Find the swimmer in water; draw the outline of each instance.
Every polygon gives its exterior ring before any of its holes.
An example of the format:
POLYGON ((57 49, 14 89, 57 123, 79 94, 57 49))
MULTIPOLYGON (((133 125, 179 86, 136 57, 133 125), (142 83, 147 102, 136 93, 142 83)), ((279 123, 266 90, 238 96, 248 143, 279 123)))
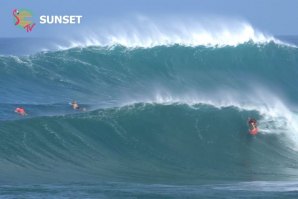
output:
POLYGON ((24 108, 23 107, 19 107, 15 109, 15 112, 22 116, 28 115, 27 114, 24 108))
POLYGON ((79 110, 80 108, 77 102, 76 101, 72 101, 71 105, 74 110, 79 110))

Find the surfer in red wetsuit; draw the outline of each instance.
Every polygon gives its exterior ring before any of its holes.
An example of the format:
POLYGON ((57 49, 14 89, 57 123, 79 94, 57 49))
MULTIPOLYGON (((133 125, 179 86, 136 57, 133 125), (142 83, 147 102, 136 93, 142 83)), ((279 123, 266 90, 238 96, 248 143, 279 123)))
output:
POLYGON ((257 127, 257 123, 256 119, 252 118, 250 118, 248 122, 250 130, 250 133, 254 135, 257 134, 258 130, 257 127))
POLYGON ((19 107, 15 109, 15 112, 22 116, 28 115, 27 114, 24 108, 23 107, 19 107))

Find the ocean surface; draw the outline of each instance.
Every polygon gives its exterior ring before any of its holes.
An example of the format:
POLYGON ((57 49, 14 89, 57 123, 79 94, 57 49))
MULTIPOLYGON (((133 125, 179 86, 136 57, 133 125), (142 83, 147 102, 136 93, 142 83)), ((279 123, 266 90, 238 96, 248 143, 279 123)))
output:
POLYGON ((57 40, 46 39, 0 38, 0 198, 201 198, 298 198, 298 47, 298 36, 263 36, 261 40, 256 37, 251 37, 230 43, 226 40, 216 40, 209 44, 185 42, 180 38, 179 42, 166 40, 150 44, 136 40, 110 45, 73 43, 67 48, 67 42, 58 44, 57 40), (249 135, 247 121, 249 117, 257 118, 260 132, 255 136, 249 135), (24 106, 29 115, 22 117, 13 112, 17 106, 24 106), (75 111, 71 109, 69 103, 76 99, 83 109, 75 111), (137 42, 141 45, 128 45, 137 42))

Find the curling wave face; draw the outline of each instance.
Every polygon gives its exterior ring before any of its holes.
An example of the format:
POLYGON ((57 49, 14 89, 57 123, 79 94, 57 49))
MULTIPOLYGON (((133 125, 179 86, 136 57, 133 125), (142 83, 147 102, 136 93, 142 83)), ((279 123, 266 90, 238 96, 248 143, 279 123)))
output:
POLYGON ((200 104, 191 107, 180 104, 165 105, 155 104, 136 104, 119 108, 103 109, 86 113, 62 116, 40 117, 17 121, 7 121, 2 123, 0 132, 2 137, 0 151, 1 159, 1 179, 5 182, 15 181, 22 182, 50 181, 54 179, 63 182, 105 180, 120 180, 138 182, 170 183, 174 178, 176 183, 194 183, 207 180, 271 180, 296 179, 297 153, 286 144, 287 138, 276 134, 260 134, 257 139, 247 135, 246 117, 253 116, 259 119, 261 115, 256 111, 242 111, 234 107, 218 108, 211 106, 200 104))

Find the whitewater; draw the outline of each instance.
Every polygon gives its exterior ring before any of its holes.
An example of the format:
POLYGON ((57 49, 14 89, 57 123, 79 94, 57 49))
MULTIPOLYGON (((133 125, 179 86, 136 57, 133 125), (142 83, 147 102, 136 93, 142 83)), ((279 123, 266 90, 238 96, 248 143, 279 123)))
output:
POLYGON ((139 23, 147 23, 147 31, 139 29, 139 25, 126 24, 125 28, 117 26, 107 28, 100 36, 93 33, 86 37, 58 43, 54 41, 41 42, 38 38, 34 47, 40 51, 27 54, 23 52, 11 53, 11 49, 4 50, 10 41, 18 45, 19 40, 1 39, 0 72, 0 190, 2 198, 13 198, 23 196, 28 198, 51 197, 127 198, 135 197, 176 198, 194 197, 227 198, 231 197, 294 198, 297 192, 298 166, 298 93, 298 53, 296 37, 275 37, 257 30, 247 23, 234 22, 229 25, 221 24, 220 28, 210 27, 203 23, 193 23, 157 24, 142 17, 139 23), (247 118, 257 118, 259 126, 259 134, 255 136, 248 135, 247 118), (68 103, 75 99, 86 111, 73 111, 68 103), (24 106, 29 116, 21 117, 13 112, 17 106, 24 106))

